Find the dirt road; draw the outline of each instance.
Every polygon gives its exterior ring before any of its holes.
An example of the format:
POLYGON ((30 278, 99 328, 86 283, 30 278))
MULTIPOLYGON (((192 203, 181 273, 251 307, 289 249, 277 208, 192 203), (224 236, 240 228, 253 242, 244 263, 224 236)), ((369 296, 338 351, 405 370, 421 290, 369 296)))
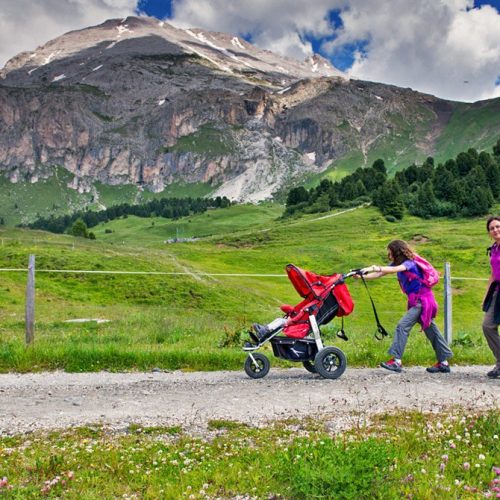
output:
POLYGON ((51 429, 95 423, 99 423, 119 429, 133 423, 144 425, 182 425, 187 431, 202 432, 210 419, 229 419, 257 425, 279 418, 320 414, 326 415, 333 428, 345 428, 372 414, 398 408, 437 411, 443 407, 455 405, 472 409, 500 407, 500 380, 489 380, 484 374, 492 367, 476 366, 472 367, 454 367, 451 374, 428 374, 423 367, 406 368, 400 375, 379 369, 348 369, 339 380, 325 380, 300 368, 271 370, 268 376, 260 380, 249 379, 244 372, 206 372, 94 373, 72 374, 60 372, 33 374, 0 374, 0 434, 11 434, 39 429, 51 429))

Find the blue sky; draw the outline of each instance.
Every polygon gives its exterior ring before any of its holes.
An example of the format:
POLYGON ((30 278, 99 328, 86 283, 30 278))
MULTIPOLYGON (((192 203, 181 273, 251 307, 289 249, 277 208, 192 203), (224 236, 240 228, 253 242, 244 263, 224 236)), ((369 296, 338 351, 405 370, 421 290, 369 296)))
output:
POLYGON ((0 0, 0 67, 11 57, 24 50, 34 50, 37 46, 70 30, 98 24, 106 19, 134 15, 148 15, 170 22, 178 27, 192 27, 235 34, 259 46, 287 56, 303 59, 314 52, 321 54, 351 77, 397 85, 455 100, 473 101, 500 96, 500 0, 378 0, 277 0, 15 0, 0 0))

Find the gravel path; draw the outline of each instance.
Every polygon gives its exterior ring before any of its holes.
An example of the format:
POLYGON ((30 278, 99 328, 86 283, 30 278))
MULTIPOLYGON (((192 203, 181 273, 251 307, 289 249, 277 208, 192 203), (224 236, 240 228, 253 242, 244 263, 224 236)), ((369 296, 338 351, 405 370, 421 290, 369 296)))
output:
POLYGON ((89 373, 75 374, 60 372, 0 375, 0 435, 97 423, 119 429, 134 423, 145 425, 180 425, 190 432, 203 432, 210 419, 229 419, 257 425, 285 417, 321 414, 326 416, 333 429, 340 429, 356 424, 374 414, 397 408, 425 411, 438 411, 442 408, 456 405, 469 409, 500 408, 500 380, 489 380, 484 374, 492 367, 474 366, 470 367, 453 367, 451 374, 428 374, 423 367, 414 367, 397 374, 380 369, 348 369, 339 380, 325 380, 300 368, 271 370, 266 378, 258 380, 249 379, 244 372, 209 372, 89 373))

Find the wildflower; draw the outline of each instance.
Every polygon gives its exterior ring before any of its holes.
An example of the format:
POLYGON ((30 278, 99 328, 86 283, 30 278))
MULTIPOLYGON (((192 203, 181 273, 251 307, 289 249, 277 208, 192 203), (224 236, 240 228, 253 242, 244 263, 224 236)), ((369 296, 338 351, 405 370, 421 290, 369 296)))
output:
POLYGON ((496 475, 500 475, 500 467, 495 467, 495 465, 492 469, 493 471, 496 475))
POLYGON ((439 469, 442 473, 444 471, 445 467, 445 463, 442 462, 439 467, 439 469))
POLYGON ((14 487, 13 486, 8 484, 8 480, 7 477, 2 477, 4 478, 0 479, 0 489, 5 489, 10 490, 14 487))
POLYGON ((455 443, 454 442, 450 442, 450 448, 455 449, 456 447, 455 443))
POLYGON ((469 470, 470 468, 470 463, 466 462, 463 464, 463 468, 466 470, 469 470))
POLYGON ((479 454, 478 458, 481 460, 485 460, 485 455, 483 454, 479 454))
POLYGON ((447 462, 449 457, 448 456, 447 454, 443 454, 442 457, 441 457, 444 462, 447 462))

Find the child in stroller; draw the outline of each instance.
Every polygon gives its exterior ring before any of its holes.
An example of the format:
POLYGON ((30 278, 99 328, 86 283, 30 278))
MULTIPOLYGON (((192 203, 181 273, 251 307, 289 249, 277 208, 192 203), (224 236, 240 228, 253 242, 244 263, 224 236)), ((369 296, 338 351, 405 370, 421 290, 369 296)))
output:
POLYGON ((246 343, 243 349, 249 353, 245 365, 245 372, 252 378, 262 378, 268 373, 270 366, 269 361, 265 355, 253 352, 269 341, 275 356, 284 359, 301 362, 308 371, 319 374, 327 378, 338 378, 346 368, 346 359, 344 353, 336 347, 323 347, 319 326, 329 323, 335 316, 346 316, 352 312, 354 304, 344 282, 346 278, 355 275, 357 270, 343 275, 337 274, 322 276, 290 264, 285 267, 288 277, 303 300, 295 306, 285 304, 280 307, 286 317, 277 318, 267 325, 253 324, 254 332, 248 332, 254 343, 246 343))

